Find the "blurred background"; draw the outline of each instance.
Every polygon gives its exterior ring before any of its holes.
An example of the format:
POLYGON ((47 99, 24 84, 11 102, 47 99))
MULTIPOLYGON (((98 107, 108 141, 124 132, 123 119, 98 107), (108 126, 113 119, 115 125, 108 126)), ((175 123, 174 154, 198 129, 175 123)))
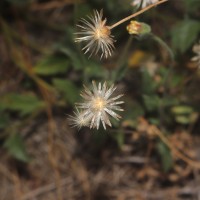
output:
POLYGON ((30 0, 0 0, 0 178, 0 200, 133 200, 176 200, 180 199, 189 200, 200 200, 200 103, 200 61, 200 48, 198 44, 200 37, 200 0, 183 0, 169 1, 149 10, 134 20, 148 24, 151 28, 151 33, 139 35, 129 35, 126 29, 128 21, 112 30, 112 34, 116 38, 114 55, 106 60, 100 60, 98 56, 94 56, 89 59, 81 50, 81 45, 74 43, 74 34, 77 30, 77 24, 80 18, 91 14, 94 9, 103 10, 109 26, 123 18, 137 11, 130 0, 30 0), (89 88, 92 80, 113 82, 117 85, 117 91, 124 94, 123 100, 125 109, 119 122, 113 121, 113 127, 106 130, 101 129, 97 131, 89 128, 84 128, 79 131, 70 127, 67 117, 73 113, 75 102, 80 101, 80 92, 85 84, 89 88))

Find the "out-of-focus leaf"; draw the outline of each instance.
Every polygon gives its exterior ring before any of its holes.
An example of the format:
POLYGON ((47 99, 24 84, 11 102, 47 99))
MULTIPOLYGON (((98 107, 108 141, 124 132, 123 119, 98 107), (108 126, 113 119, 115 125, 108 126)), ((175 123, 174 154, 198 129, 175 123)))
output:
POLYGON ((159 107, 160 103, 160 98, 156 95, 143 95, 143 99, 145 106, 146 107, 148 111, 153 111, 157 109, 159 107))
POLYGON ((9 121, 9 117, 8 114, 2 111, 0 111, 0 129, 3 128, 7 127, 9 123, 10 119, 9 121))
POLYGON ((106 70, 102 68, 103 67, 99 64, 95 62, 90 61, 85 68, 85 74, 88 78, 89 77, 101 78, 106 76, 106 70))
POLYGON ((118 147, 121 148, 122 148, 122 147, 124 143, 124 135, 123 131, 120 130, 116 133, 112 134, 112 136, 117 143, 118 147))
POLYGON ((176 87, 180 85, 184 78, 184 77, 180 75, 180 77, 178 74, 177 76, 173 76, 173 77, 174 78, 170 79, 170 83, 168 84, 170 84, 172 88, 176 87))
POLYGON ((137 102, 127 98, 125 101, 126 102, 125 107, 126 105, 125 110, 123 113, 124 116, 123 119, 130 120, 130 119, 135 120, 139 117, 143 116, 144 114, 144 110, 141 105, 137 102))
POLYGON ((179 115, 175 117, 176 122, 177 122, 184 125, 185 124, 189 124, 190 122, 190 117, 188 116, 183 115, 179 115))
POLYGON ((8 152, 14 157, 19 160, 24 161, 22 162, 26 162, 30 161, 30 158, 28 154, 27 153, 23 140, 19 134, 13 134, 9 137, 8 137, 4 144, 4 147, 7 148, 8 152))
POLYGON ((167 96, 169 97, 165 97, 161 99, 161 105, 165 107, 176 105, 178 103, 179 103, 178 99, 177 98, 172 96, 167 96))
POLYGON ((171 111, 176 114, 189 114, 193 112, 193 108, 189 106, 185 106, 187 105, 183 106, 176 106, 172 107, 171 111))
POLYGON ((199 21, 187 19, 183 21, 182 21, 176 25, 176 26, 172 31, 172 44, 175 50, 179 51, 179 52, 183 53, 191 47, 191 46, 197 38, 200 32, 200 25, 199 21))
POLYGON ((161 158, 163 169, 166 173, 167 172, 171 169, 173 165, 173 161, 170 150, 163 142, 159 141, 157 145, 157 148, 161 158))
POLYGON ((130 98, 126 98, 125 101, 126 102, 124 110, 122 120, 123 118, 122 126, 123 126, 127 127, 126 126, 134 128, 136 128, 138 124, 138 118, 144 115, 144 109, 138 102, 134 101, 130 98))
POLYGON ((48 75, 61 74, 66 72, 69 68, 69 63, 66 57, 67 56, 58 56, 54 55, 56 56, 51 56, 47 57, 40 61, 39 62, 33 69, 34 69, 35 73, 42 75, 48 75))
POLYGON ((127 63, 123 64, 120 66, 121 67, 116 70, 113 70, 112 73, 112 80, 119 81, 123 78, 124 78, 125 75, 128 69, 125 65, 128 65, 126 64, 127 63))
POLYGON ((145 94, 152 94, 154 93, 156 88, 157 88, 157 84, 155 83, 150 75, 147 70, 144 70, 142 74, 142 92, 145 94))
POLYGON ((160 119, 158 118, 149 118, 149 121, 151 124, 158 125, 160 124, 160 119))
POLYGON ((175 116, 175 121, 179 123, 184 125, 188 124, 195 123, 198 117, 198 113, 194 112, 194 109, 192 107, 185 105, 181 106, 175 106, 171 108, 171 112, 175 115, 174 118, 175 116))
POLYGON ((7 109, 15 111, 19 111, 22 116, 28 114, 29 114, 36 111, 44 108, 46 103, 40 100, 33 94, 28 93, 26 94, 22 94, 10 93, 8 94, 7 94, 2 97, 1 96, 0 102, 1 106, 1 110, 3 110, 7 109))
POLYGON ((55 78, 57 79, 53 79, 53 84, 57 90, 58 89, 61 92, 66 100, 72 105, 74 105, 74 104, 79 98, 79 92, 80 92, 78 88, 73 84, 74 83, 68 80, 60 79, 55 78))
POLYGON ((83 18, 89 14, 89 15, 93 13, 91 6, 88 4, 81 4, 80 8, 76 10, 75 15, 77 16, 75 16, 77 20, 80 20, 80 18, 83 18))
POLYGON ((178 123, 186 125, 187 124, 192 124, 196 122, 198 118, 199 114, 198 116, 198 113, 194 112, 188 115, 179 115, 175 117, 176 122, 178 122, 178 123))
POLYGON ((200 1, 198 0, 184 0, 184 2, 186 9, 190 12, 194 12, 199 10, 200 8, 200 1))
POLYGON ((68 56, 71 61, 72 65, 74 69, 79 70, 83 68, 84 66, 82 62, 81 61, 80 57, 77 52, 73 51, 73 50, 66 47, 61 47, 59 48, 60 52, 61 52, 68 56))

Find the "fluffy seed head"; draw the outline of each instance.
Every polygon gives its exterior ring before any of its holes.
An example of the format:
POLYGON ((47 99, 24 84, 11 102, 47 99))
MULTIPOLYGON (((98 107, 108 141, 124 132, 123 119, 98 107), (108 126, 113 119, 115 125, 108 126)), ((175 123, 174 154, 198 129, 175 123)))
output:
POLYGON ((160 0, 133 0, 132 5, 137 7, 141 6, 143 8, 149 5, 150 4, 152 4, 157 2, 160 0))
POLYGON ((101 58, 103 57, 107 58, 112 55, 114 48, 114 41, 112 37, 111 32, 108 26, 106 26, 106 19, 103 20, 103 11, 97 12, 99 11, 95 10, 93 16, 87 16, 89 20, 87 20, 83 18, 80 20, 81 24, 77 25, 80 29, 80 31, 74 34, 77 34, 77 38, 75 38, 75 42, 85 42, 85 46, 81 49, 85 52, 85 54, 89 52, 91 57, 94 53, 95 55, 99 52, 101 52, 101 58))
POLYGON ((80 128, 84 126, 88 126, 89 125, 89 121, 90 119, 88 117, 87 113, 83 111, 79 111, 76 107, 76 111, 74 111, 74 116, 69 115, 69 118, 68 119, 70 123, 69 124, 73 127, 77 127, 78 129, 79 131, 80 129, 80 128))
POLYGON ((83 102, 81 103, 77 103, 77 112, 74 112, 75 116, 70 116, 71 125, 78 127, 79 129, 83 126, 87 126, 91 128, 94 128, 99 129, 100 124, 101 122, 105 130, 106 129, 106 125, 111 126, 113 126, 112 125, 109 118, 112 117, 118 120, 122 117, 115 112, 116 111, 123 111, 123 110, 119 105, 125 103, 122 101, 118 101, 118 99, 124 95, 121 95, 123 94, 112 97, 114 92, 116 89, 113 84, 110 88, 105 81, 103 85, 99 82, 98 87, 94 81, 93 82, 93 86, 91 90, 84 86, 85 90, 80 94, 83 98, 83 102), (78 109, 82 110, 81 111, 80 113, 78 109))
POLYGON ((83 97, 84 101, 83 103, 79 103, 77 104, 78 108, 85 110, 88 110, 87 115, 90 120, 90 124, 89 127, 99 129, 100 123, 100 121, 103 125, 104 129, 106 129, 106 125, 111 126, 112 126, 109 117, 111 116, 117 120, 118 120, 122 117, 115 112, 116 111, 123 111, 123 109, 119 106, 117 105, 125 103, 122 101, 115 101, 124 95, 121 95, 123 94, 111 98, 111 97, 113 93, 116 89, 113 84, 111 87, 108 87, 106 81, 103 85, 99 82, 98 87, 94 81, 92 82, 93 86, 92 90, 89 90, 86 86, 85 89, 81 94, 82 98, 83 97))

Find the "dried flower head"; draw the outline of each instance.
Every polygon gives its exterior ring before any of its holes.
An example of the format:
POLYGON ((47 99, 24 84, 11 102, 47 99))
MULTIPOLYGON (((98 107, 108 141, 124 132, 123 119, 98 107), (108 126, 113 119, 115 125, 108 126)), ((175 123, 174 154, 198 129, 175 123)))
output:
POLYGON ((141 29, 142 26, 140 22, 136 21, 131 21, 129 25, 127 26, 127 30, 129 34, 136 34, 136 35, 140 33, 141 29))
POLYGON ((111 116, 117 120, 118 120, 122 117, 115 112, 116 111, 123 111, 123 110, 119 105, 125 103, 122 101, 115 101, 124 95, 121 95, 123 94, 111 98, 111 97, 113 93, 116 89, 113 84, 110 88, 107 85, 105 81, 103 85, 100 82, 97 87, 96 83, 93 80, 93 86, 92 90, 90 90, 86 87, 84 85, 85 89, 81 94, 84 100, 85 101, 81 103, 77 103, 77 107, 82 110, 82 112, 76 111, 78 112, 74 112, 75 116, 70 116, 70 121, 72 121, 71 125, 81 128, 83 126, 87 126, 91 128, 94 128, 99 129, 100 123, 100 121, 103 125, 104 129, 106 129, 106 125, 111 126, 112 126, 109 117, 111 116))
POLYGON ((85 42, 86 44, 82 50, 85 51, 85 54, 89 52, 90 52, 90 56, 94 54, 97 54, 100 50, 101 54, 101 58, 103 57, 107 58, 112 55, 112 53, 114 49, 114 41, 112 37, 110 29, 106 24, 106 19, 103 20, 103 11, 98 12, 96 9, 93 16, 88 16, 88 20, 87 20, 83 18, 80 20, 82 24, 76 25, 80 28, 80 32, 74 33, 77 34, 77 39, 76 37, 75 42, 85 42))
POLYGON ((200 40, 199 43, 195 44, 193 47, 193 51, 196 55, 190 60, 197 62, 199 70, 200 68, 200 40))
POLYGON ((68 119, 70 123, 69 124, 73 127, 77 127, 78 129, 78 130, 83 126, 88 126, 89 124, 90 118, 87 118, 90 116, 86 115, 89 113, 83 111, 79 111, 76 107, 76 111, 72 112, 74 113, 74 116, 69 115, 69 118, 68 119))
POLYGON ((137 7, 141 6, 143 8, 151 4, 157 3, 159 0, 133 0, 132 5, 137 7))
POLYGON ((127 27, 127 30, 129 34, 142 35, 147 34, 151 32, 151 28, 148 24, 136 21, 134 21, 132 20, 127 27))

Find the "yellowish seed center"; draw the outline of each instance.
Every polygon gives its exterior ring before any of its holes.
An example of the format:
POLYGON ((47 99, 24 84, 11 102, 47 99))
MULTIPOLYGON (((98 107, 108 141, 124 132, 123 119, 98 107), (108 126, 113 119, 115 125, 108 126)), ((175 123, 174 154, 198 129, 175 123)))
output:
POLYGON ((95 33, 96 34, 94 34, 96 39, 108 37, 110 35, 110 31, 108 27, 104 26, 101 28, 96 30, 95 33))
POLYGON ((101 99, 103 98, 97 97, 99 98, 94 99, 93 104, 93 109, 96 111, 100 111, 104 108, 106 103, 105 100, 101 99))

